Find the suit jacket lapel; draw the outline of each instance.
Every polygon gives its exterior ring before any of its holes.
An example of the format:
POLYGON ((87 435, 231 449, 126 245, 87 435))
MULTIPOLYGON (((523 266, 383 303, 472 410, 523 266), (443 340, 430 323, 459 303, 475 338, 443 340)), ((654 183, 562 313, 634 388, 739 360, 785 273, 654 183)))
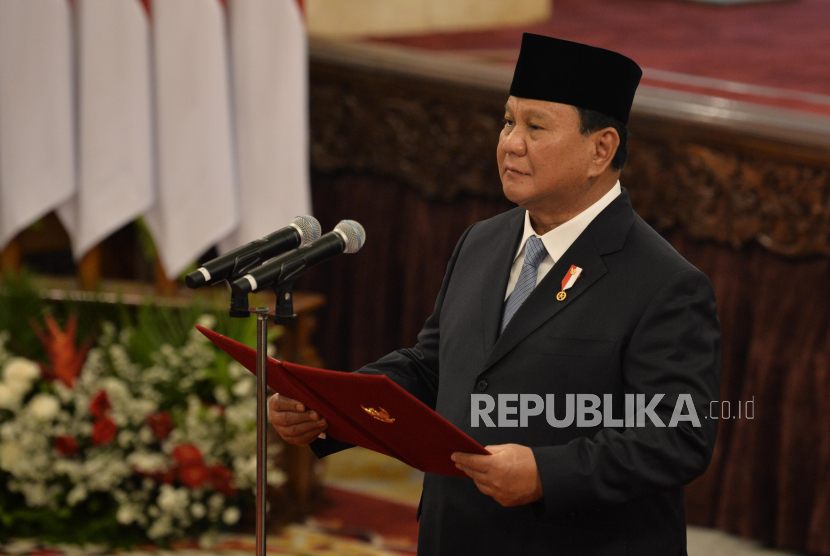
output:
POLYGON ((524 211, 517 210, 515 217, 510 220, 506 233, 502 234, 494 243, 492 255, 487 258, 482 273, 483 282, 481 298, 482 306, 482 320, 484 349, 483 353, 487 354, 491 352, 498 336, 505 293, 513 260, 524 230, 524 211))
MULTIPOLYGON (((635 217, 626 191, 624 188, 622 194, 602 211, 555 264, 514 315, 494 344, 485 343, 485 349, 493 346, 485 362, 484 371, 505 355, 527 336, 566 307, 573 303, 607 272, 602 255, 620 250, 635 217), (568 290, 566 300, 556 301, 556 295, 561 289, 561 282, 571 265, 580 266, 583 271, 576 283, 568 290)), ((501 309, 507 279, 499 282, 499 292, 490 292, 499 303, 499 311, 495 321, 494 335, 500 325, 501 309)), ((485 312, 485 329, 492 328, 493 312, 492 307, 489 312, 485 312)))

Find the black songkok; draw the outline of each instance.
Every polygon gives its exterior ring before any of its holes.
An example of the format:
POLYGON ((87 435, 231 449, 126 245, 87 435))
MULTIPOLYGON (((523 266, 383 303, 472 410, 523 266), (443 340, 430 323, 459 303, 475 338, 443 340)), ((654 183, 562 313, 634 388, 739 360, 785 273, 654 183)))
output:
POLYGON ((546 36, 524 33, 509 95, 523 98, 550 101, 596 111, 614 118, 627 125, 634 95, 642 74, 641 68, 631 59, 618 53, 600 48, 546 36))

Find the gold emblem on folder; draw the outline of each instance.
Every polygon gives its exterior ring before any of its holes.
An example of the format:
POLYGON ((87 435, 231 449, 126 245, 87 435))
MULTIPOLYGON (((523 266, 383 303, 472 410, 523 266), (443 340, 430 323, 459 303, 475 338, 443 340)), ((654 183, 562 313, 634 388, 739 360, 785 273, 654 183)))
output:
POLYGON ((390 417, 388 412, 382 408, 376 409, 370 407, 368 408, 361 405, 362 409, 374 418, 380 421, 387 423, 392 423, 396 420, 390 417))

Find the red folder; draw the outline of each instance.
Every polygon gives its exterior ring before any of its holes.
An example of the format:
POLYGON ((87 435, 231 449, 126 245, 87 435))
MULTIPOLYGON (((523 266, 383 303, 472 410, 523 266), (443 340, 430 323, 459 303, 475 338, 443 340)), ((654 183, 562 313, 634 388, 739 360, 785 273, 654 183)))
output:
MULTIPOLYGON (((465 452, 486 455, 490 454, 484 448, 448 421, 385 376, 331 371, 297 365, 268 358, 268 385, 277 392, 299 401, 317 412, 328 421, 327 434, 336 439, 370 449, 395 458, 422 471, 451 476, 468 477, 456 468, 450 457, 453 452, 465 452)), ((197 325, 197 329, 215 344, 256 375, 256 350, 217 333, 197 325)))

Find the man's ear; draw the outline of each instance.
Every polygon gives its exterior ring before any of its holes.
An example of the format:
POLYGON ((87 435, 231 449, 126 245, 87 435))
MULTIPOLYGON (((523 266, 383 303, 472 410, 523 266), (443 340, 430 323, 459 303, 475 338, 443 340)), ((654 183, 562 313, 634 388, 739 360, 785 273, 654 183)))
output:
POLYGON ((609 166, 615 155, 620 144, 620 138, 617 131, 612 127, 608 127, 597 131, 591 134, 591 139, 594 145, 594 156, 589 173, 590 178, 602 175, 609 166))

